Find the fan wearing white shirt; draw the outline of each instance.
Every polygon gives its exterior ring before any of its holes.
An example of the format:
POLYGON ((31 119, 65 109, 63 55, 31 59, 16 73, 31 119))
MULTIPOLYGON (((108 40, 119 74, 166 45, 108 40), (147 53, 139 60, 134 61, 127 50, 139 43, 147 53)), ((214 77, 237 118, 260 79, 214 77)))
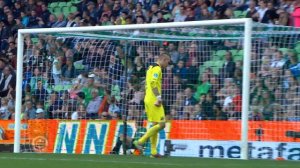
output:
POLYGON ((283 57, 283 53, 281 51, 277 51, 274 57, 272 62, 271 63, 271 67, 274 68, 283 68, 284 64, 285 66, 286 61, 283 57))
POLYGON ((74 19, 75 19, 73 14, 69 14, 68 19, 68 23, 67 21, 66 27, 77 27, 77 25, 74 19))
POLYGON ((52 73, 55 84, 56 85, 60 84, 61 79, 61 75, 62 71, 61 72, 62 64, 62 58, 61 56, 57 56, 54 60, 53 62, 52 69, 52 73))
POLYGON ((257 13, 259 20, 259 22, 262 22, 263 19, 267 10, 268 10, 267 5, 267 1, 265 0, 260 0, 259 3, 259 7, 257 9, 257 13))

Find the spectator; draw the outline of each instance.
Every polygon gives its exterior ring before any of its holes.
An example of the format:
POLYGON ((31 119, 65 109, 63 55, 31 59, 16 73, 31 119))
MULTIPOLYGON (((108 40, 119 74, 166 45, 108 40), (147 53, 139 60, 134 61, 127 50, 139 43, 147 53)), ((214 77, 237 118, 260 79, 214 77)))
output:
POLYGON ((14 8, 13 12, 14 18, 19 18, 21 15, 22 10, 21 7, 21 3, 19 2, 15 2, 14 4, 14 8))
POLYGON ((102 99, 101 101, 101 99, 98 95, 98 90, 96 89, 92 89, 91 92, 92 97, 90 98, 92 98, 89 102, 87 106, 86 111, 87 112, 86 117, 89 119, 97 119, 98 117, 98 111, 100 107, 102 99))
POLYGON ((133 70, 132 75, 133 75, 139 78, 144 78, 146 74, 146 70, 145 65, 142 61, 142 58, 140 57, 136 57, 134 61, 135 65, 136 65, 133 70))
POLYGON ((100 25, 103 26, 105 26, 112 25, 111 21, 109 19, 108 15, 106 14, 102 16, 100 21, 100 25))
POLYGON ((242 69, 235 69, 234 75, 234 79, 235 83, 238 87, 242 88, 242 83, 243 75, 242 77, 243 74, 242 69))
POLYGON ((97 15, 98 13, 98 11, 96 7, 95 8, 95 3, 91 1, 87 3, 87 8, 89 15, 91 18, 91 19, 95 21, 99 19, 97 17, 99 16, 97 15))
POLYGON ((40 68, 35 68, 33 72, 33 74, 31 78, 30 79, 30 87, 34 90, 38 88, 37 85, 38 87, 38 82, 39 80, 43 81, 43 78, 39 69, 40 68))
POLYGON ((112 76, 111 75, 111 79, 114 80, 120 80, 121 75, 123 71, 124 67, 122 64, 121 60, 122 62, 122 60, 118 58, 116 58, 113 56, 110 57, 111 63, 110 61, 109 72, 107 73, 111 74, 115 74, 112 76))
POLYGON ((16 36, 18 30, 20 29, 24 29, 24 28, 23 24, 22 24, 20 19, 15 19, 15 24, 12 28, 11 31, 14 36, 16 36))
POLYGON ((174 43, 169 43, 168 48, 168 53, 170 54, 172 63, 175 64, 177 64, 179 60, 179 54, 174 43))
POLYGON ((117 102, 119 102, 121 98, 120 94, 121 96, 121 93, 119 83, 119 81, 118 80, 114 80, 113 82, 112 80, 111 89, 111 93, 110 95, 115 98, 117 102))
POLYGON ((227 8, 224 14, 224 19, 233 19, 234 18, 233 11, 231 8, 227 8))
POLYGON ((28 0, 26 4, 25 2, 25 9, 24 9, 26 13, 28 13, 34 10, 35 12, 36 8, 35 1, 33 0, 28 0))
POLYGON ((8 99, 6 98, 1 98, 1 102, 0 115, 0 119, 5 120, 6 120, 10 119, 11 115, 11 114, 8 109, 8 99))
POLYGON ((224 104, 225 98, 231 96, 232 93, 231 93, 234 87, 234 80, 231 78, 225 78, 224 81, 224 86, 217 92, 216 97, 217 95, 217 100, 220 100, 216 103, 224 104))
POLYGON ((61 110, 63 106, 63 102, 59 97, 57 92, 53 92, 50 96, 49 106, 48 111, 50 120, 51 119, 62 119, 64 118, 64 114, 61 111, 61 110))
POLYGON ((261 20, 263 20, 262 23, 276 24, 275 23, 275 19, 276 21, 279 17, 277 13, 276 14, 276 9, 274 7, 273 2, 268 2, 267 5, 268 10, 266 12, 263 19, 261 20))
POLYGON ((233 92, 234 92, 233 94, 232 103, 234 108, 235 114, 235 116, 239 119, 241 118, 242 106, 242 100, 241 89, 237 87, 236 87, 233 92))
POLYGON ((186 21, 195 21, 195 14, 193 8, 189 7, 186 9, 187 16, 186 14, 185 22, 186 21))
POLYGON ((27 27, 29 23, 29 19, 28 15, 24 12, 22 10, 21 15, 21 21, 23 26, 26 27, 27 27))
POLYGON ((188 74, 187 70, 184 66, 184 62, 183 60, 179 60, 176 67, 173 69, 173 73, 174 75, 178 75, 181 79, 186 80, 187 78, 187 74, 188 74))
POLYGON ((37 14, 35 10, 32 10, 31 12, 31 16, 29 18, 28 27, 33 28, 38 28, 38 26, 39 28, 38 23, 41 18, 37 17, 37 14))
POLYGON ((64 14, 60 14, 59 16, 58 14, 57 20, 52 26, 52 28, 59 27, 64 27, 68 24, 67 23, 64 19, 64 14))
POLYGON ((222 19, 225 18, 225 11, 227 10, 228 6, 226 2, 224 1, 226 0, 218 0, 218 2, 215 7, 215 10, 214 17, 218 19, 222 19))
POLYGON ((76 24, 74 15, 72 13, 70 14, 69 15, 67 19, 68 20, 66 24, 66 27, 77 27, 77 24, 76 24))
POLYGON ((45 102, 47 99, 48 95, 48 91, 44 88, 43 83, 43 81, 42 80, 38 80, 37 83, 37 89, 34 90, 34 94, 32 95, 34 96, 39 100, 45 102))
POLYGON ((275 90, 277 86, 277 82, 279 82, 274 79, 276 78, 272 78, 268 77, 264 79, 264 85, 266 86, 267 90, 271 91, 271 92, 275 91, 275 90))
POLYGON ((256 8, 256 1, 254 0, 250 0, 249 5, 249 9, 248 7, 246 17, 248 18, 252 18, 253 21, 258 22, 259 18, 259 16, 258 12, 256 8))
POLYGON ((232 0, 232 2, 231 7, 235 10, 239 10, 243 11, 245 6, 245 0, 232 0))
POLYGON ((91 75, 87 80, 87 83, 83 86, 82 91, 83 92, 85 96, 85 100, 87 104, 88 104, 91 99, 92 101, 92 91, 94 88, 94 79, 91 75))
POLYGON ((270 65, 266 64, 262 64, 261 66, 261 70, 256 74, 260 77, 264 77, 271 76, 271 69, 270 65))
POLYGON ((210 80, 211 87, 210 87, 209 91, 211 95, 212 95, 214 100, 217 101, 216 96, 219 91, 221 86, 219 82, 219 77, 218 79, 217 75, 211 75, 210 80))
POLYGON ((220 73, 221 79, 228 78, 232 78, 234 77, 234 73, 236 64, 235 63, 232 59, 232 53, 229 51, 227 51, 225 57, 225 63, 224 63, 222 68, 220 69, 220 73))
POLYGON ((24 115, 26 115, 26 118, 29 119, 35 119, 36 117, 36 110, 33 105, 31 101, 27 101, 26 103, 25 112, 24 110, 24 115))
POLYGON ((196 104, 197 102, 197 100, 193 97, 193 93, 191 87, 190 89, 189 87, 185 89, 184 94, 185 95, 184 98, 184 106, 192 106, 196 104))
POLYGON ((275 54, 275 55, 272 62, 271 63, 271 67, 274 68, 284 68, 282 67, 286 64, 286 60, 285 60, 281 51, 277 51, 275 54))
POLYGON ((198 85, 196 93, 195 92, 194 98, 199 101, 201 96, 201 95, 206 94, 208 93, 211 87, 211 85, 209 79, 209 75, 207 73, 203 73, 200 80, 200 84, 198 85))
POLYGON ((174 13, 173 18, 174 16, 174 22, 181 22, 185 21, 186 17, 187 17, 185 13, 185 8, 182 4, 179 9, 179 12, 174 13))
MULTIPOLYGON (((8 38, 11 33, 8 26, 7 20, 2 20, 0 21, 0 25, 1 35, 0 33, 1 41, 1 49, 2 49, 4 49, 7 44, 7 42, 8 38)), ((2 50, 2 54, 3 53, 5 52, 2 50)))
POLYGON ((273 104, 273 100, 271 95, 269 91, 264 91, 262 94, 262 96, 260 100, 262 101, 263 110, 262 113, 264 117, 265 120, 273 120, 274 118, 274 112, 272 108, 273 104))
POLYGON ((294 3, 294 10, 292 14, 294 21, 294 26, 296 27, 300 27, 300 0, 296 0, 294 3))
POLYGON ((258 110, 260 109, 253 109, 252 113, 251 113, 249 118, 251 119, 249 120, 259 121, 263 121, 264 119, 263 114, 258 110))
POLYGON ((187 77, 188 81, 186 81, 190 84, 197 84, 198 80, 197 77, 199 73, 199 65, 198 67, 197 63, 198 65, 197 58, 193 58, 191 64, 192 65, 187 68, 187 77))
POLYGON ((103 11, 101 17, 101 18, 105 15, 110 18, 111 16, 112 11, 111 11, 110 7, 106 2, 103 6, 103 11))
POLYGON ((72 79, 75 78, 76 71, 73 63, 73 58, 69 57, 66 58, 66 63, 67 64, 63 65, 61 73, 62 77, 62 79, 63 83, 68 84, 70 84, 72 79))
POLYGON ((59 54, 54 60, 52 66, 52 76, 54 80, 54 84, 57 85, 61 83, 61 77, 62 69, 61 71, 62 65, 62 63, 63 59, 61 54, 60 56, 60 52, 59 54))
POLYGON ((104 113, 103 111, 100 117, 102 120, 110 120, 111 118, 112 117, 108 114, 109 113, 105 111, 104 113))
POLYGON ((209 11, 208 8, 203 8, 201 12, 201 20, 209 20, 213 19, 213 17, 209 11))
POLYGON ((215 104, 213 100, 213 98, 211 94, 203 94, 200 99, 200 100, 199 104, 200 102, 201 108, 202 120, 212 120, 216 119, 216 114, 214 112, 213 107, 214 109, 214 104, 215 104))
POLYGON ((287 54, 288 58, 287 63, 286 63, 288 68, 290 68, 297 65, 299 61, 298 62, 298 58, 295 52, 293 51, 289 51, 287 54))
POLYGON ((272 108, 274 113, 273 116, 273 120, 276 121, 286 121, 287 119, 287 113, 283 110, 281 105, 279 104, 273 103, 272 108))
POLYGON ((111 11, 112 16, 116 18, 117 17, 119 16, 122 9, 121 6, 120 1, 115 1, 113 6, 112 13, 111 11))
POLYGON ((76 101, 77 107, 80 105, 84 105, 86 107, 88 105, 86 101, 85 100, 85 96, 84 92, 78 92, 77 95, 76 99, 77 97, 76 101))
POLYGON ((44 110, 42 108, 37 108, 36 113, 36 119, 44 119, 45 118, 44 115, 45 117, 44 110))
POLYGON ((167 21, 168 20, 164 19, 163 14, 161 11, 158 11, 157 14, 157 23, 163 23, 167 21))
POLYGON ((50 16, 49 14, 49 19, 47 20, 49 20, 46 25, 47 29, 48 28, 54 27, 53 26, 56 22, 56 18, 52 13, 50 16))
POLYGON ((115 98, 113 97, 112 97, 109 103, 109 107, 108 112, 110 116, 115 116, 113 115, 121 116, 121 112, 119 107, 118 106, 115 98))
POLYGON ((194 42, 191 42, 190 47, 188 49, 188 58, 185 65, 187 66, 185 67, 189 67, 191 66, 193 61, 198 62, 204 62, 204 59, 206 59, 199 56, 199 52, 197 46, 198 45, 194 42))
POLYGON ((147 10, 143 9, 143 6, 141 2, 138 2, 136 5, 135 9, 132 11, 133 18, 137 18, 138 16, 145 17, 146 15, 146 11, 147 10), (137 13, 141 12, 140 13, 140 14, 137 13))
POLYGON ((250 92, 250 97, 252 101, 253 98, 257 98, 257 99, 262 96, 263 91, 268 89, 266 87, 264 84, 263 80, 262 80, 258 78, 257 78, 255 82, 255 86, 253 87, 252 88, 250 92))
POLYGON ((287 116, 287 121, 300 121, 299 115, 297 113, 296 107, 293 105, 287 107, 287 111, 286 118, 287 116))
POLYGON ((48 9, 47 5, 43 3, 41 6, 42 11, 41 16, 43 22, 46 23, 49 21, 49 18, 51 14, 49 10, 48 9))
POLYGON ((79 104, 77 107, 76 111, 71 114, 71 120, 86 119, 86 113, 87 115, 86 110, 86 109, 84 104, 79 104))
POLYGON ((143 103, 144 96, 144 92, 139 85, 138 86, 137 84, 133 86, 132 94, 131 97, 130 95, 131 99, 130 98, 128 102, 129 104, 129 109, 131 112, 131 116, 135 117, 140 115, 138 114, 141 113, 142 107, 143 109, 144 101, 143 103))
POLYGON ((255 17, 258 17, 258 21, 262 23, 268 23, 269 20, 266 14, 266 13, 268 10, 267 5, 267 1, 265 0, 260 0, 259 3, 259 8, 257 9, 257 13, 255 17))
POLYGON ((0 97, 6 97, 8 93, 9 89, 10 84, 11 85, 15 85, 16 80, 15 78, 15 74, 12 73, 11 71, 12 71, 10 67, 8 66, 6 66, 1 74, 0 79, 0 97))
POLYGON ((280 9, 278 9, 277 12, 278 16, 279 14, 278 19, 277 23, 276 21, 275 23, 279 25, 288 26, 289 24, 289 13, 284 10, 280 9))

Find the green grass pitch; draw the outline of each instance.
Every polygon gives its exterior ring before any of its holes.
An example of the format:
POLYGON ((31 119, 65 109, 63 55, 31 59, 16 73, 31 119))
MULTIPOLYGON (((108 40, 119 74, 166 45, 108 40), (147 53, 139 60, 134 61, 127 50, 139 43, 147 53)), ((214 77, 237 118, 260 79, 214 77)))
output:
POLYGON ((218 159, 185 158, 179 157, 170 157, 157 159, 151 158, 144 156, 127 156, 105 155, 90 155, 46 154, 22 154, 0 153, 0 167, 7 168, 99 168, 167 168, 300 168, 300 163, 296 161, 285 161, 263 160, 240 160, 218 159))

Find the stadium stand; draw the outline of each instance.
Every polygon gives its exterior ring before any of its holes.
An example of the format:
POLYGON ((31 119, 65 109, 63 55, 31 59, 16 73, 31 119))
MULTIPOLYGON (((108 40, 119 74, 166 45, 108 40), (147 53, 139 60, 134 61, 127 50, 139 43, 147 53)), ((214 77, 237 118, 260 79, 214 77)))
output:
MULTIPOLYGON (((0 40, 0 69, 1 77, 8 74, 9 78, 0 80, 0 90, 1 104, 0 119, 13 119, 13 113, 9 110, 14 107, 15 87, 16 52, 17 30, 24 28, 41 28, 62 27, 119 25, 142 23, 156 23, 180 21, 190 21, 214 19, 251 18, 257 22, 273 25, 294 26, 299 26, 299 14, 300 2, 288 0, 163 0, 75 0, 68 1, 50 0, 0 0, 0 25, 1 29, 0 40)), ((108 74, 97 68, 86 70, 85 62, 69 59, 68 55, 75 56, 74 49, 62 44, 58 45, 42 37, 26 38, 26 46, 37 46, 35 50, 26 50, 28 58, 23 57, 25 61, 23 86, 24 104, 23 119, 46 118, 74 119, 87 118, 102 118, 100 114, 108 110, 112 112, 110 118, 119 118, 121 113, 118 104, 121 92, 116 84, 114 90, 104 89, 100 91, 92 91, 102 98, 92 99, 98 108, 94 115, 84 116, 69 114, 51 115, 53 110, 60 110, 67 113, 72 113, 73 108, 63 109, 61 105, 70 99, 75 99, 80 103, 79 110, 89 110, 92 97, 90 88, 94 88, 97 76, 106 79, 108 74), (34 66, 34 56, 51 51, 44 51, 46 43, 54 46, 54 50, 60 50, 54 54, 60 55, 53 62, 61 63, 62 76, 68 78, 75 79, 79 76, 90 80, 88 86, 80 86, 69 83, 67 85, 59 83, 60 76, 50 74, 47 80, 53 80, 56 84, 54 88, 44 87, 47 82, 42 76, 45 70, 38 68, 29 68, 34 66), (38 115, 31 114, 32 108, 36 110, 37 114, 42 111, 46 115, 38 115), (26 102, 33 103, 31 109, 27 109, 26 102), (82 88, 77 92, 73 92, 76 87, 82 88), (94 71, 93 76, 89 76, 90 71, 94 71), (112 96, 112 100, 106 101, 112 96), (42 103, 36 100, 43 100, 42 103)), ((196 108, 200 103, 203 115, 200 119, 238 119, 239 115, 228 116, 226 110, 221 107, 224 100, 223 90, 227 87, 237 87, 233 104, 235 112, 241 112, 239 80, 241 76, 241 61, 243 57, 243 49, 232 47, 229 41, 225 48, 217 48, 212 51, 213 58, 204 62, 204 63, 195 76, 200 76, 201 81, 181 78, 187 74, 181 74, 180 68, 187 69, 193 66, 189 64, 189 56, 185 47, 175 43, 172 49, 170 43, 164 51, 177 55, 187 55, 187 59, 173 59, 174 69, 170 70, 174 73, 175 83, 190 82, 196 89, 191 91, 182 85, 178 87, 178 91, 174 97, 179 101, 183 101, 178 93, 192 92, 197 105, 193 104, 196 108), (209 86, 219 82, 222 88, 214 88, 209 86), (207 109, 222 110, 209 115, 207 109), (226 62, 230 62, 230 68, 226 62), (179 74, 174 70, 180 70, 179 74), (217 80, 224 77, 224 80, 217 80)), ((280 97, 280 100, 288 100, 284 102, 280 102, 273 93, 281 93, 282 91, 268 83, 268 80, 262 81, 257 78, 261 76, 268 76, 271 72, 272 67, 277 66, 276 60, 259 66, 253 75, 254 88, 251 92, 251 107, 258 113, 250 119, 257 120, 299 120, 300 114, 299 108, 290 106, 288 99, 294 97, 280 97), (285 116, 280 118, 268 112, 268 105, 277 103, 271 108, 278 108, 286 111, 291 110, 296 110, 296 115, 292 117, 285 116), (261 95, 265 96, 263 102, 261 95), (259 115, 264 117, 256 117, 259 115)), ((284 56, 284 62, 280 68, 283 72, 299 63, 300 55, 300 40, 294 48, 276 48, 275 51, 278 56, 284 56)), ((132 78, 129 83, 131 90, 127 91, 133 96, 129 109, 129 117, 135 119, 134 109, 143 110, 141 100, 136 100, 135 96, 141 95, 141 90, 137 84, 139 80, 132 78)), ((199 119, 199 116, 187 115, 182 115, 179 109, 185 109, 182 102, 176 103, 169 109, 170 113, 168 117, 174 119, 199 119)), ((144 60, 132 60, 133 75, 142 80, 145 69, 144 60)), ((298 86, 299 81, 293 77, 293 81, 281 79, 277 86, 281 86, 288 83, 284 91, 292 94, 294 86, 298 86)))

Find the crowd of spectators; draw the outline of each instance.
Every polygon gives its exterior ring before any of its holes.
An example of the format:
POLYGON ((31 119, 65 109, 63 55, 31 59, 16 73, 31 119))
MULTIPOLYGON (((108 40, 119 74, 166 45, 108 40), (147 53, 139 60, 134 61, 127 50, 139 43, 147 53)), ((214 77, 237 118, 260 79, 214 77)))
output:
MULTIPOLYGON (((163 92, 163 99, 168 119, 205 120, 235 120, 240 119, 242 107, 241 99, 242 87, 242 61, 234 59, 235 51, 242 50, 241 41, 220 41, 216 44, 197 42, 167 42, 160 44, 153 42, 131 42, 129 46, 125 41, 101 40, 88 40, 77 38, 59 38, 52 36, 41 35, 35 37, 27 35, 25 39, 23 84, 22 119, 50 118, 67 119, 116 119, 121 118, 122 114, 127 113, 130 120, 145 116, 143 104, 145 71, 148 65, 154 62, 156 57, 162 53, 167 53, 171 56, 172 64, 164 71, 163 92), (222 62, 222 66, 217 69, 204 66, 206 61, 212 61, 215 50, 226 50, 222 62)), ((42 28, 119 25, 190 21, 247 17, 251 18, 255 21, 270 25, 297 26, 300 15, 300 1, 278 0, 173 0, 91 0, 73 1, 72 7, 76 7, 76 11, 67 14, 62 11, 59 13, 49 10, 50 4, 58 1, 42 0, 0 0, 0 73, 0 94, 1 100, 0 119, 14 119, 16 76, 17 29, 26 28, 42 28)), ((298 121, 300 116, 299 82, 290 69, 299 63, 293 44, 289 46, 282 46, 273 39, 255 41, 252 52, 251 72, 250 119, 255 120, 281 120, 298 121), (291 48, 284 53, 279 48, 291 48)))

